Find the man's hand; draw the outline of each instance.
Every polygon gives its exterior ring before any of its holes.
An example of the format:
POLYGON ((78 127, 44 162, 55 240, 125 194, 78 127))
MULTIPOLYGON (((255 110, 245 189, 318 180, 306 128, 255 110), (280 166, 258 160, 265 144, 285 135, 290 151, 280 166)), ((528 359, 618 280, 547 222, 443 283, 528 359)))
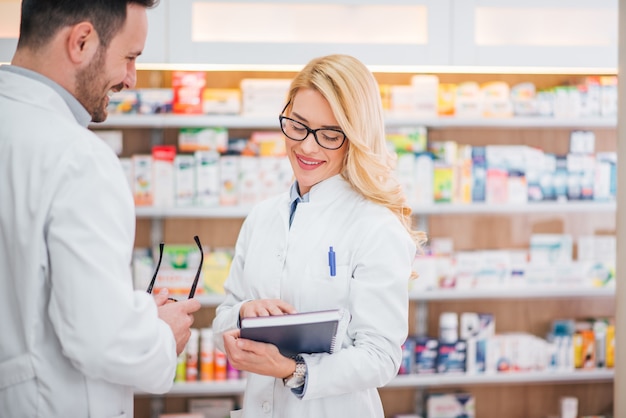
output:
POLYGON ((166 322, 171 328, 176 341, 176 345, 177 355, 183 351, 187 342, 191 336, 190 328, 194 320, 193 313, 199 310, 201 305, 195 298, 179 301, 175 303, 167 303, 167 293, 164 295, 160 292, 155 297, 155 301, 157 302, 159 318, 166 322), (163 295, 165 300, 160 300, 163 295), (158 302, 161 301, 161 306, 158 302))
POLYGON ((169 296, 169 292, 167 288, 161 288, 158 293, 153 295, 157 307, 159 307, 167 303, 168 301, 169 296))

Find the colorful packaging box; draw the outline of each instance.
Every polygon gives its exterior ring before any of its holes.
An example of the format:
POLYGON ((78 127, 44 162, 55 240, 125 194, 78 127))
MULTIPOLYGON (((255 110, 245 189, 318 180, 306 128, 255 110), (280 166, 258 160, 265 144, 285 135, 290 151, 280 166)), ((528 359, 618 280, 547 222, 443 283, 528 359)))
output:
POLYGON ((161 207, 170 207, 174 206, 174 161, 176 157, 176 147, 172 145, 160 145, 152 147, 153 171, 153 178, 154 182, 153 193, 153 205, 161 207))
POLYGON ((441 394, 429 394, 426 401, 427 417, 430 418, 475 418, 475 400, 472 395, 464 393, 459 393, 447 394, 443 393, 441 394))
POLYGON ((241 93, 239 89, 204 88, 203 93, 203 113, 208 114, 239 114, 241 110, 241 93))
POLYGON ((195 161, 195 183, 196 187, 195 204, 199 206, 215 206, 219 205, 219 191, 220 187, 219 168, 219 162, 220 156, 218 152, 214 151, 197 151, 194 153, 195 161))
POLYGON ((467 354, 466 369, 467 373, 484 373, 486 370, 487 340, 495 335, 495 319, 493 314, 469 312, 465 312, 461 314, 460 323, 460 338, 466 341, 467 345, 467 354))
POLYGON ((196 160, 194 155, 177 155, 174 160, 174 206, 190 206, 194 205, 196 187, 195 186, 195 170, 196 160))
POLYGON ((414 373, 423 374, 433 374, 437 372, 437 359, 439 343, 438 339, 423 336, 415 337, 415 354, 414 373))
POLYGON ((174 71, 172 75, 173 101, 172 107, 174 113, 185 114, 202 114, 203 110, 203 91, 206 84, 205 72, 183 71, 174 71))
POLYGON ((450 374, 453 373, 465 373, 466 367, 467 345, 465 341, 460 340, 454 343, 447 343, 439 342, 437 358, 437 372, 450 374))
POLYGON ((153 161, 151 155, 141 155, 137 154, 132 156, 133 187, 135 204, 137 206, 149 206, 153 204, 153 161))
MULTIPOLYGON (((187 295, 194 281, 201 258, 200 253, 196 245, 182 245, 169 244, 164 246, 162 262, 161 264, 153 293, 157 293, 160 288, 167 288, 171 294, 187 295)), ((196 294, 201 294, 205 292, 203 286, 199 285, 196 289, 196 294)), ((159 254, 157 249, 153 254, 159 254)))
POLYGON ((402 359, 399 370, 398 374, 403 375, 412 373, 414 368, 415 360, 415 352, 416 340, 414 336, 409 336, 402 346, 402 359))
POLYGON ((220 294, 224 294, 224 283, 229 273, 233 255, 233 249, 221 248, 216 248, 205 256, 202 273, 204 288, 207 293, 220 294))
POLYGON ((174 91, 170 88, 147 88, 138 90, 139 109, 138 113, 143 114, 158 114, 171 113, 173 109, 174 91))

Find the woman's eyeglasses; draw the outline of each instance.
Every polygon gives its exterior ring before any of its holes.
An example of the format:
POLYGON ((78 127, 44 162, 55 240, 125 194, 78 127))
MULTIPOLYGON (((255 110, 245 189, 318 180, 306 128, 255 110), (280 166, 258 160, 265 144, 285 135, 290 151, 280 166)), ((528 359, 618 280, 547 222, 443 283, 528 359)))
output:
MULTIPOLYGON (((199 266, 189 293, 188 300, 194 297, 198 281, 202 271, 203 263, 203 251, 201 243, 198 236, 194 236, 194 240, 200 252, 201 258, 199 266)), ((151 294, 159 271, 162 260, 164 247, 164 243, 163 242, 159 244, 159 257, 157 265, 153 276, 149 285, 147 289, 147 293, 151 294)), ((176 299, 168 298, 174 300, 176 299)))
POLYGON ((313 134, 315 141, 323 148, 330 150, 335 150, 340 148, 345 141, 346 137, 344 133, 338 129, 326 128, 312 129, 306 125, 300 122, 285 116, 280 115, 279 118, 281 129, 285 136, 294 141, 303 141, 311 134, 313 134))

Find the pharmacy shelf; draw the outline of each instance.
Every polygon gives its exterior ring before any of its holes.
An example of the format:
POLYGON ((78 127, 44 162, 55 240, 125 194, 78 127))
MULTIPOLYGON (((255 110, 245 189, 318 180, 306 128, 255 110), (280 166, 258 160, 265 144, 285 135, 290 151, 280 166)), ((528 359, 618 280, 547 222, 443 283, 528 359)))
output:
POLYGON ((540 286, 527 286, 523 287, 514 287, 498 289, 468 289, 464 290, 448 289, 444 289, 417 291, 410 295, 410 299, 416 301, 468 300, 485 299, 537 299, 560 298, 614 297, 615 295, 615 287, 611 286, 604 287, 562 286, 554 286, 550 287, 540 286))
MULTIPOLYGON (((171 396, 205 396, 234 395, 244 393, 246 382, 243 378, 236 380, 217 381, 203 382, 183 382, 175 383, 170 391, 164 395, 171 396)), ((136 391, 134 396, 156 396, 140 391, 136 391)))
MULTIPOLYGON (((421 375, 414 374, 397 376, 383 388, 388 389, 428 387, 440 387, 474 385, 529 384, 549 384, 560 383, 565 384, 599 382, 611 382, 614 378, 614 369, 595 369, 593 370, 579 370, 567 372, 520 372, 489 374, 443 374, 421 375)), ((244 393, 246 383, 244 379, 219 382, 199 382, 175 383, 166 396, 202 396, 235 395, 244 393)), ((154 396, 143 392, 136 392, 135 396, 154 396)))
POLYGON ((514 204, 503 204, 478 202, 465 204, 443 203, 424 205, 412 205, 413 213, 419 215, 480 214, 504 214, 545 213, 567 213, 602 212, 604 213, 616 211, 616 203, 613 201, 551 201, 533 202, 514 204))
POLYGON ((222 206, 202 207, 198 206, 182 207, 166 207, 144 206, 137 206, 135 209, 136 216, 139 218, 232 218, 245 218, 250 211, 251 206, 222 206))
MULTIPOLYGON (((448 117, 430 118, 398 117, 388 116, 385 123, 387 127, 426 126, 433 128, 466 128, 470 127, 495 128, 615 128, 617 124, 617 119, 613 117, 578 118, 574 119, 560 118, 524 117, 498 118, 462 118, 448 117)), ((169 128, 192 127, 218 127, 248 129, 263 129, 274 128, 278 130, 278 114, 267 116, 215 115, 187 115, 167 114, 145 115, 130 114, 126 115, 111 114, 103 123, 91 124, 91 128, 169 128)))
MULTIPOLYGON (((584 213, 588 212, 599 213, 614 213, 616 209, 616 202, 578 201, 571 201, 567 202, 539 202, 520 204, 502 204, 480 203, 462 204, 444 203, 425 205, 411 205, 415 215, 438 215, 461 214, 501 214, 552 213, 584 213)), ((252 206, 224 206, 202 207, 195 206, 185 207, 167 207, 137 206, 135 215, 140 218, 243 218, 247 216, 252 206)))
POLYGON ((591 369, 589 370, 578 370, 566 372, 560 371, 549 372, 545 371, 537 372, 519 372, 484 374, 464 374, 400 375, 395 377, 385 388, 430 387, 439 387, 473 385, 529 384, 548 384, 561 383, 565 384, 597 382, 611 382, 614 378, 614 369, 591 369))
POLYGON ((504 128, 508 129, 515 128, 613 128, 617 127, 617 119, 606 117, 582 118, 573 119, 565 118, 539 117, 521 117, 499 118, 468 118, 444 117, 424 119, 412 118, 387 117, 385 123, 387 127, 396 127, 422 125, 432 128, 504 128))
POLYGON ((218 127, 250 129, 257 128, 274 128, 279 129, 278 114, 274 117, 266 116, 215 115, 189 115, 167 114, 143 115, 134 114, 122 115, 113 114, 108 116, 105 122, 89 125, 93 128, 108 127, 127 128, 169 128, 192 127, 218 127))
MULTIPOLYGON (((554 286, 550 287, 538 286, 528 286, 524 287, 516 287, 497 289, 468 289, 464 290, 448 289, 427 290, 417 291, 409 296, 410 300, 415 301, 435 301, 458 300, 499 299, 542 299, 612 297, 615 296, 615 288, 611 286, 603 287, 590 287, 554 286)), ((224 301, 226 295, 220 294, 199 294, 195 297, 200 301, 203 306, 212 307, 216 306, 224 301)))

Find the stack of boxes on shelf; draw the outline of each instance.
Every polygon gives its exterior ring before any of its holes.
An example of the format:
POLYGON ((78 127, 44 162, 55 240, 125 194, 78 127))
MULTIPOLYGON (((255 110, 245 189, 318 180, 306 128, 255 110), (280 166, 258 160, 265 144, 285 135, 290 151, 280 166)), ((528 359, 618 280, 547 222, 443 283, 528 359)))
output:
POLYGON ((454 251, 454 245, 451 239, 442 237, 432 239, 426 255, 418 257, 414 263, 414 268, 420 275, 418 279, 411 282, 411 294, 418 296, 425 291, 443 289, 460 291, 474 289, 497 291, 501 290, 542 288, 567 289, 611 288, 615 286, 616 246, 616 239, 614 235, 582 235, 577 238, 577 259, 574 258, 574 238, 568 234, 531 234, 529 249, 515 249, 454 251))
MULTIPOLYGON (((615 328, 613 318, 601 318, 581 320, 554 320, 546 340, 526 333, 512 333, 496 334, 494 315, 485 313, 462 312, 459 318, 456 312, 443 312, 440 317, 439 337, 420 336, 408 338, 403 347, 403 360, 399 374, 469 374, 474 375, 534 371, 565 372, 580 369, 613 368, 615 359, 615 328)), ((475 401, 473 395, 457 392, 426 394, 427 417, 474 417, 475 401)), ((572 410, 571 400, 567 399, 561 409, 572 410)))
POLYGON ((410 202, 420 205, 439 203, 469 204, 474 203, 501 204, 525 204, 530 202, 603 201, 614 201, 616 196, 617 156, 615 152, 595 152, 595 134, 590 131, 572 131, 570 137, 570 149, 567 154, 559 155, 545 152, 538 148, 521 145, 498 145, 476 146, 460 144, 455 141, 427 141, 425 127, 392 129, 387 136, 398 154, 397 172, 410 202))
POLYGON ((600 318, 580 320, 553 320, 551 330, 545 339, 526 333, 510 333, 496 334, 494 315, 486 313, 464 312, 459 316, 456 312, 443 312, 440 317, 440 331, 438 337, 426 336, 410 336, 403 345, 403 360, 399 374, 485 374, 539 371, 567 372, 579 369, 613 368, 614 364, 615 327, 613 318, 600 318))
POLYGON ((481 84, 474 81, 467 81, 459 83, 440 83, 438 77, 433 75, 414 75, 409 85, 381 85, 381 92, 384 106, 389 116, 398 118, 409 117, 425 118, 446 117, 468 118, 549 117, 557 118, 612 117, 617 116, 617 76, 587 76, 568 85, 560 85, 538 91, 533 83, 525 82, 510 86, 504 81, 492 81, 481 84))
MULTIPOLYGON (((385 111, 389 117, 434 118, 438 116, 464 118, 549 117, 560 118, 615 117, 617 113, 617 76, 588 76, 570 81, 566 84, 538 90, 532 82, 523 82, 512 86, 502 81, 492 81, 480 84, 474 81, 466 81, 458 83, 440 83, 438 76, 418 74, 411 77, 409 85, 380 85, 381 97, 385 111)), ((205 72, 175 71, 172 75, 172 88, 147 88, 122 91, 113 95, 110 100, 109 113, 128 113, 152 114, 157 113, 200 114, 240 114, 248 116, 276 116, 282 108, 291 79, 243 79, 238 88, 215 88, 207 87, 205 72)))
MULTIPOLYGON (((388 141, 398 154, 397 173, 411 204, 424 205, 444 203, 467 204, 477 203, 498 204, 522 204, 533 202, 595 201, 600 202, 614 201, 616 196, 617 157, 615 152, 594 152, 594 133, 587 131, 575 131, 571 132, 570 151, 567 155, 556 155, 528 146, 506 145, 471 146, 451 141, 427 143, 425 126, 389 129, 388 141)), ((249 138, 229 138, 226 128, 184 128, 179 131, 178 146, 170 145, 153 146, 151 154, 142 154, 120 159, 138 206, 169 207, 251 205, 287 189, 292 180, 292 170, 285 155, 283 135, 277 131, 252 132, 249 138)), ((100 131, 96 133, 111 144, 121 144, 122 131, 100 131)), ((121 152, 120 145, 114 145, 121 152)))
MULTIPOLYGON (((150 206, 167 208, 178 207, 207 207, 240 205, 248 206, 288 189, 292 179, 291 167, 286 157, 274 153, 268 154, 245 155, 240 151, 228 151, 221 153, 210 145, 196 144, 194 152, 178 154, 175 146, 166 145, 154 146, 151 154, 135 155, 131 158, 120 158, 135 200, 136 206, 150 206)), ((178 149, 192 150, 188 137, 204 135, 214 128, 208 128, 196 133, 181 132, 178 149)), ((258 136, 266 136, 265 133, 251 136, 250 144, 259 144, 258 136)), ((273 151, 283 147, 272 146, 273 151)), ((283 144, 281 136, 279 144, 283 144)))
MULTIPOLYGON (((178 132, 178 147, 171 145, 153 145, 151 154, 142 154, 120 159, 135 199, 136 206, 177 207, 199 206, 206 207, 237 205, 251 205, 287 189, 292 179, 292 172, 284 151, 284 139, 278 128, 278 113, 283 105, 290 80, 243 79, 241 83, 241 91, 229 89, 205 89, 204 73, 188 72, 173 72, 173 89, 142 89, 135 92, 127 91, 114 95, 109 106, 110 113, 159 113, 172 111, 177 114, 196 115, 206 112, 227 114, 238 113, 248 116, 276 116, 276 129, 272 131, 256 131, 246 138, 230 138, 227 129, 220 127, 181 128, 178 132)), ((122 131, 97 130, 98 134, 111 144, 115 143, 115 150, 120 154, 122 131)))

